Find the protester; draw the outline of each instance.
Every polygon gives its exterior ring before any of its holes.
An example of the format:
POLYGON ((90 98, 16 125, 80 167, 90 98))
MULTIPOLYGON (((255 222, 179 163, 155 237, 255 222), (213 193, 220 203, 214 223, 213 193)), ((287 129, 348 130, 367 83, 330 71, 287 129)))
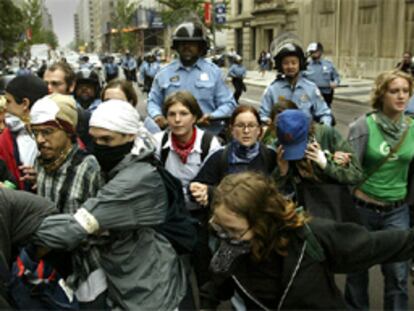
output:
MULTIPOLYGON (((413 177, 408 175, 409 167, 414 155, 413 143, 414 139, 414 123, 411 118, 404 116, 408 101, 413 92, 413 81, 410 75, 398 70, 382 72, 375 80, 371 101, 374 111, 363 116, 350 125, 349 142, 354 149, 364 171, 364 178, 355 188, 353 193, 356 209, 364 226, 370 231, 397 229, 404 230, 409 230, 409 203, 405 199, 414 193, 413 185, 408 189, 409 182, 413 177)), ((384 276, 384 302, 383 309, 388 310, 408 310, 408 292, 407 288, 408 268, 408 261, 399 262, 382 264, 381 269, 384 276)), ((361 269, 359 272, 348 275, 346 285, 345 296, 350 309, 369 310, 368 283, 368 271, 361 269)))
POLYGON ((164 115, 168 122, 168 129, 155 135, 157 143, 157 149, 156 154, 166 169, 181 181, 186 200, 186 205, 193 217, 198 220, 199 224, 198 229, 198 240, 197 245, 192 257, 192 263, 195 269, 197 281, 199 287, 205 283, 209 278, 210 274, 208 270, 209 260, 211 256, 208 244, 208 223, 209 211, 202 206, 191 200, 191 196, 188 192, 188 187, 190 182, 198 173, 206 157, 220 147, 218 139, 208 132, 206 132, 196 126, 197 120, 202 116, 202 112, 195 98, 188 91, 178 91, 168 96, 163 106, 164 115))
POLYGON ((249 310, 346 310, 346 305, 341 293, 335 284, 334 274, 363 270, 377 263, 405 260, 414 255, 414 230, 393 230, 370 232, 363 227, 352 223, 339 223, 323 219, 310 217, 291 202, 284 199, 271 179, 252 172, 245 172, 238 174, 226 176, 216 190, 212 205, 213 216, 210 221, 211 226, 220 242, 219 248, 214 254, 211 265, 215 278, 201 290, 201 294, 204 298, 200 309, 213 309, 222 301, 230 299, 235 292, 240 309, 249 310))
POLYGON ((348 142, 334 128, 311 121, 308 115, 299 110, 287 109, 276 116, 275 124, 277 137, 277 165, 273 174, 279 189, 283 193, 305 207, 312 215, 342 221, 357 221, 357 215, 351 211, 352 199, 347 185, 354 185, 362 180, 362 171, 358 160, 348 142))
POLYGON ((9 276, 10 264, 13 260, 13 256, 15 249, 29 242, 32 236, 37 229, 44 218, 56 211, 52 202, 40 197, 27 192, 4 189, 0 189, 0 310, 12 310, 13 308, 10 304, 10 299, 6 285, 10 282, 9 276))
POLYGON ((280 74, 276 80, 266 88, 261 101, 260 113, 261 119, 265 124, 271 123, 270 115, 273 105, 283 99, 290 100, 296 103, 298 109, 304 111, 316 121, 330 126, 332 121, 331 111, 324 100, 317 86, 312 82, 304 78, 302 74, 306 69, 306 60, 302 48, 295 44, 291 43, 287 43, 282 46, 274 57, 277 70, 280 74))
POLYGON ((30 184, 24 181, 28 178, 32 178, 30 171, 26 171, 26 166, 32 167, 38 152, 36 144, 26 127, 29 122, 29 114, 31 106, 39 99, 48 94, 48 90, 46 85, 41 79, 33 75, 16 77, 7 84, 5 96, 7 101, 6 106, 10 116, 6 118, 7 127, 0 135, 0 158, 6 162, 8 169, 13 175, 18 183, 18 189, 32 190, 30 184))
MULTIPOLYGON (((106 84, 101 94, 101 100, 106 101, 110 99, 117 99, 129 102, 133 107, 137 107, 138 103, 138 98, 135 90, 131 82, 123 79, 115 79, 106 84)), ((146 116, 143 121, 143 125, 149 132, 154 134, 162 131, 151 117, 146 116)))
MULTIPOLYGON (((43 79, 48 85, 49 93, 59 93, 65 95, 72 95, 75 89, 76 83, 76 75, 74 71, 70 65, 65 62, 61 61, 52 64, 46 71, 43 79)), ((76 131, 81 141, 83 146, 90 152, 92 151, 92 140, 89 134, 89 126, 90 112, 85 109, 79 104, 77 106, 78 119, 78 123, 76 131)))
POLYGON ((206 206, 211 200, 213 188, 218 185, 224 176, 228 174, 250 170, 262 172, 270 175, 275 167, 276 163, 276 154, 274 150, 265 146, 258 141, 261 134, 260 118, 255 108, 251 106, 241 105, 235 109, 230 120, 231 140, 225 147, 218 150, 211 155, 206 161, 200 171, 190 184, 190 191, 195 200, 200 204, 206 206))
MULTIPOLYGON (((67 213, 74 214, 88 198, 95 197, 103 182, 101 178, 99 164, 93 155, 88 155, 79 149, 76 143, 75 132, 77 121, 77 113, 75 100, 71 96, 55 93, 37 101, 33 106, 30 113, 31 119, 31 129, 36 141, 40 154, 35 164, 37 193, 43 197, 47 198, 55 203, 60 213, 67 213)), ((99 304, 99 299, 104 301, 105 297, 97 298, 106 291, 105 275, 98 262, 99 254, 96 248, 91 247, 87 252, 80 248, 72 254, 66 252, 54 254, 50 256, 58 264, 53 266, 63 275, 72 274, 71 283, 76 289, 75 294, 79 302, 85 307, 100 309, 104 309, 105 303, 99 304)))
POLYGON ((52 249, 63 249, 71 250, 96 233, 109 231, 109 241, 100 246, 100 263, 106 274, 108 285, 108 294, 109 308, 114 309, 143 310, 174 310, 184 296, 186 288, 185 269, 170 241, 153 227, 165 222, 168 205, 167 192, 159 172, 147 159, 152 156, 155 149, 152 137, 142 126, 136 109, 129 103, 118 100, 110 100, 101 104, 92 115, 90 122, 90 131, 95 143, 94 153, 105 175, 106 183, 99 191, 95 198, 88 199, 74 215, 68 214, 56 215, 45 219, 36 234, 37 243, 52 249))

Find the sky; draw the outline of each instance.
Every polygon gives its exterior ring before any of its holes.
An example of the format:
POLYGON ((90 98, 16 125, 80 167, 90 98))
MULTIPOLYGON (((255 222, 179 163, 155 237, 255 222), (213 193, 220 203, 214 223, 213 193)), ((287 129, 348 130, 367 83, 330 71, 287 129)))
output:
POLYGON ((53 24, 54 31, 58 38, 60 46, 65 46, 74 40, 74 15, 78 1, 79 0, 45 0, 46 6, 52 16, 53 24))

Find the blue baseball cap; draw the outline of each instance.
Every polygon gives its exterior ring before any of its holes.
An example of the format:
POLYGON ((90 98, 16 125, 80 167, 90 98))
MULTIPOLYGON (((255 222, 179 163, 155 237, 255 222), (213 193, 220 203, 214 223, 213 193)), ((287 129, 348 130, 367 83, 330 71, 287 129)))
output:
POLYGON ((287 109, 278 114, 276 122, 276 131, 279 143, 283 146, 284 151, 283 160, 299 160, 303 158, 307 147, 308 139, 308 135, 310 124, 310 118, 307 114, 300 110, 287 109))

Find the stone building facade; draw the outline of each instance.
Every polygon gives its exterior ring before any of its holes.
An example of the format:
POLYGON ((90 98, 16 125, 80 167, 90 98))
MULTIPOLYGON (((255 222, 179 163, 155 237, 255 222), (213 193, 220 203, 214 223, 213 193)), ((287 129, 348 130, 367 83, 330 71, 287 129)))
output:
POLYGON ((284 32, 291 32, 301 40, 304 50, 311 41, 319 41, 324 45, 326 57, 334 61, 336 65, 344 76, 353 77, 374 77, 380 72, 387 69, 393 68, 400 59, 404 51, 414 52, 414 0, 231 0, 228 11, 228 24, 230 28, 227 35, 228 47, 234 47, 237 52, 243 56, 245 63, 253 70, 257 65, 257 60, 262 50, 268 50, 273 39, 284 32))

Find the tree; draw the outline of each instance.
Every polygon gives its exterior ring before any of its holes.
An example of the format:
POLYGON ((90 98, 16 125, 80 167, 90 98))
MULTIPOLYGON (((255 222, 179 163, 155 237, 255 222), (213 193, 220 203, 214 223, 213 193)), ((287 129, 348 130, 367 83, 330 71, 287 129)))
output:
POLYGON ((46 43, 50 45, 53 49, 57 47, 58 43, 57 37, 53 31, 44 29, 42 25, 42 2, 39 0, 26 0, 26 1, 23 7, 23 12, 25 23, 25 28, 30 30, 32 34, 32 37, 29 43, 31 44, 46 43))
POLYGON ((42 43, 43 37, 42 27, 42 23, 41 0, 26 0, 23 7, 23 12, 25 23, 26 29, 30 29, 31 33, 32 33, 31 44, 38 43, 42 43))
POLYGON ((135 41, 134 39, 135 37, 133 33, 127 31, 128 28, 132 26, 132 22, 138 6, 138 2, 133 0, 133 2, 126 0, 118 0, 116 4, 115 12, 111 17, 111 24, 116 30, 114 46, 117 51, 123 50, 127 49, 132 50, 134 46, 135 41))
POLYGON ((194 20, 195 19, 203 20, 204 6, 205 0, 158 0, 159 3, 164 5, 167 9, 163 10, 161 13, 163 21, 166 25, 175 25, 189 18, 194 20))
POLYGON ((3 41, 4 50, 8 53, 12 51, 15 43, 20 39, 21 41, 24 34, 23 15, 20 9, 15 6, 11 0, 0 0, 0 41, 3 41))

